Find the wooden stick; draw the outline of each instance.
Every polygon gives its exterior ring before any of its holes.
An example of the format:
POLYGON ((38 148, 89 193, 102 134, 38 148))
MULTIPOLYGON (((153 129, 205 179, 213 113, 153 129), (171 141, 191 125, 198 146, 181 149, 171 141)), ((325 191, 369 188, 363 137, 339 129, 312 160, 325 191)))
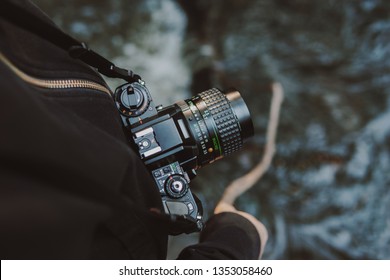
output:
POLYGON ((256 182, 260 180, 264 173, 268 170, 276 150, 276 146, 275 144, 277 132, 277 128, 279 121, 280 110, 284 95, 283 89, 280 83, 272 83, 272 90, 273 94, 271 104, 270 116, 267 129, 267 135, 266 144, 264 152, 262 159, 253 169, 243 176, 231 182, 225 190, 221 198, 220 202, 224 202, 233 205, 236 199, 241 195, 252 187, 256 182))

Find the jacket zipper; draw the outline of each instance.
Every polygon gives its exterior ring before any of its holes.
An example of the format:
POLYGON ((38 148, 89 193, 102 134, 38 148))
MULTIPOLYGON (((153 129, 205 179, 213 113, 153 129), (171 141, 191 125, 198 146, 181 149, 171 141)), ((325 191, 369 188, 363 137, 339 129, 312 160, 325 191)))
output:
POLYGON ((52 89, 63 89, 78 88, 82 88, 91 89, 103 92, 111 96, 110 90, 106 87, 102 85, 92 81, 81 79, 61 79, 55 80, 41 79, 33 77, 23 72, 19 69, 0 52, 0 60, 15 74, 24 81, 32 85, 43 88, 52 89))

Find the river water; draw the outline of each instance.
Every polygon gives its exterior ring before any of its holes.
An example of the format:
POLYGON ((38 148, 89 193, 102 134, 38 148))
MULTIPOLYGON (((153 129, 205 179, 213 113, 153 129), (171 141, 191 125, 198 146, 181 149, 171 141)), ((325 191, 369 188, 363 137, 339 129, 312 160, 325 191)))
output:
MULTIPOLYGON (((276 80, 284 86, 285 94, 278 131, 277 152, 270 169, 254 188, 237 200, 237 207, 254 215, 263 221, 269 230, 270 238, 264 254, 264 259, 390 259, 390 22, 390 2, 383 0, 342 1, 276 0, 246 1, 231 0, 223 1, 148 0, 124 1, 119 0, 103 1, 72 0, 64 1, 36 0, 37 4, 51 16, 58 25, 81 40, 87 41, 92 48, 113 60, 120 66, 131 68, 144 78, 157 104, 169 104, 211 87, 227 88, 233 86, 240 90, 250 109, 255 127, 255 136, 242 151, 199 170, 197 177, 191 187, 204 203, 206 215, 210 215, 215 204, 230 181, 244 174, 260 160, 265 142, 265 133, 271 96, 271 83, 276 80)), ((184 245, 196 242, 197 234, 171 239, 170 258, 184 245)), ((110 80, 110 85, 114 88, 117 82, 110 80)))

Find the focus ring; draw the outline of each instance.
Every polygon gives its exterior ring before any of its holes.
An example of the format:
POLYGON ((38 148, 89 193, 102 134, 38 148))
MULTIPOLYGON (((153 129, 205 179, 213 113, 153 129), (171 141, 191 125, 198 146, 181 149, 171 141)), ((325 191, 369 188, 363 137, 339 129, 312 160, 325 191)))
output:
POLYGON ((230 105, 230 103, 222 92, 217 89, 213 88, 203 92, 199 94, 199 95, 205 103, 215 122, 217 129, 217 133, 221 143, 220 143, 222 150, 223 155, 228 155, 234 152, 239 150, 243 145, 242 138, 240 132, 240 127, 237 119, 230 105))

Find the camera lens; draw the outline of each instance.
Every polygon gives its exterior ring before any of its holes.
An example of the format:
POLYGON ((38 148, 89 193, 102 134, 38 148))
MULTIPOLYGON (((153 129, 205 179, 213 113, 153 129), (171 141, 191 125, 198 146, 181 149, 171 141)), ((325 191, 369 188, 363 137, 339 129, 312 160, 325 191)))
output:
POLYGON ((240 149, 245 141, 254 134, 253 124, 247 107, 239 92, 235 90, 224 92, 214 88, 203 92, 178 104, 181 108, 187 120, 198 147, 199 152, 198 159, 198 165, 202 166, 222 157, 230 154, 240 149))

